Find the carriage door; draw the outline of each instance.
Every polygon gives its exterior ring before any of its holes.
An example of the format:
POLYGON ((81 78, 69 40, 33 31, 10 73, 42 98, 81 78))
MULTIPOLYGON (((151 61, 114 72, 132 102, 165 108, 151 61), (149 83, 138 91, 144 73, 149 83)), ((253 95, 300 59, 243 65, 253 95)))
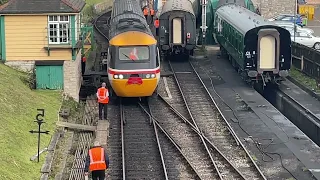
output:
POLYGON ((172 27, 173 31, 171 32, 173 33, 172 36, 173 44, 182 44, 182 19, 180 18, 174 18, 173 20, 172 27))
POLYGON ((260 43, 260 69, 274 69, 276 64, 276 41, 275 37, 271 36, 272 35, 268 35, 262 37, 259 43, 260 43))

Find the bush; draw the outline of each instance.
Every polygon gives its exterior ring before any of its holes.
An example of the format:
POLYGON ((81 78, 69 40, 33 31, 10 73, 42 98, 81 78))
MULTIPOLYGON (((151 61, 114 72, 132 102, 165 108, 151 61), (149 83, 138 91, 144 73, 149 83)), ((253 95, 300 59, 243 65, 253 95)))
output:
POLYGON ((22 81, 23 82, 31 89, 36 89, 36 77, 35 68, 34 68, 30 71, 25 73, 27 74, 23 76, 20 76, 20 78, 22 81))
POLYGON ((94 7, 93 5, 89 5, 85 7, 83 11, 83 15, 82 18, 83 16, 82 22, 86 24, 89 24, 87 23, 92 22, 93 18, 96 16, 95 12, 94 7))

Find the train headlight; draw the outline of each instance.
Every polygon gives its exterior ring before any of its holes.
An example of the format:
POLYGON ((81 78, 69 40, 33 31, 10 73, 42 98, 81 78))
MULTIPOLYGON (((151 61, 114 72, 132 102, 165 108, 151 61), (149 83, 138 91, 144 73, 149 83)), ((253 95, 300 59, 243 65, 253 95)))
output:
POLYGON ((146 74, 146 78, 150 78, 150 74, 146 74))
POLYGON ((151 74, 151 78, 155 78, 156 75, 155 74, 151 74))
POLYGON ((119 79, 123 79, 124 77, 121 73, 119 76, 119 79))
POLYGON ((118 75, 114 75, 114 78, 117 79, 120 77, 118 75))

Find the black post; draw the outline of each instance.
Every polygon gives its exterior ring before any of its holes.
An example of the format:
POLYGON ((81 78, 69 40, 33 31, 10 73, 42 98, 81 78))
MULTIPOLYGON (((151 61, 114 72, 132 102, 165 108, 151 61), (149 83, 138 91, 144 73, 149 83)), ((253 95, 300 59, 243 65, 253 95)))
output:
POLYGON ((38 161, 39 163, 40 155, 40 131, 41 123, 38 123, 38 161))
POLYGON ((40 135, 41 133, 48 134, 49 134, 49 131, 41 131, 41 126, 44 122, 45 123, 42 118, 39 118, 39 116, 44 117, 44 109, 38 109, 37 110, 42 112, 40 114, 39 112, 36 116, 36 120, 33 122, 37 122, 38 126, 38 131, 31 130, 28 132, 33 133, 38 133, 38 154, 37 152, 38 156, 38 163, 40 159, 40 135))

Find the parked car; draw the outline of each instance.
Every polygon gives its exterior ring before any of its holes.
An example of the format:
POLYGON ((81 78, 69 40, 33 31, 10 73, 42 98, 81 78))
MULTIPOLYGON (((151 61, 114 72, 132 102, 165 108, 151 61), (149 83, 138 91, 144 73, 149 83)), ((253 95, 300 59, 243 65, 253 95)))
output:
POLYGON ((320 37, 315 36, 310 33, 308 33, 300 31, 296 31, 295 35, 295 39, 294 36, 294 31, 290 31, 291 35, 291 40, 293 41, 304 45, 315 49, 318 50, 320 50, 320 37))
POLYGON ((277 16, 276 16, 267 20, 272 21, 283 21, 294 22, 300 26, 303 26, 302 22, 302 18, 301 15, 297 14, 296 15, 296 19, 294 15, 290 14, 281 14, 277 16))
MULTIPOLYGON (((274 21, 274 22, 276 25, 286 29, 290 31, 293 31, 294 29, 295 24, 293 22, 283 21, 274 21)), ((296 25, 296 30, 299 31, 305 31, 305 32, 313 34, 315 32, 312 29, 299 26, 296 25)))

